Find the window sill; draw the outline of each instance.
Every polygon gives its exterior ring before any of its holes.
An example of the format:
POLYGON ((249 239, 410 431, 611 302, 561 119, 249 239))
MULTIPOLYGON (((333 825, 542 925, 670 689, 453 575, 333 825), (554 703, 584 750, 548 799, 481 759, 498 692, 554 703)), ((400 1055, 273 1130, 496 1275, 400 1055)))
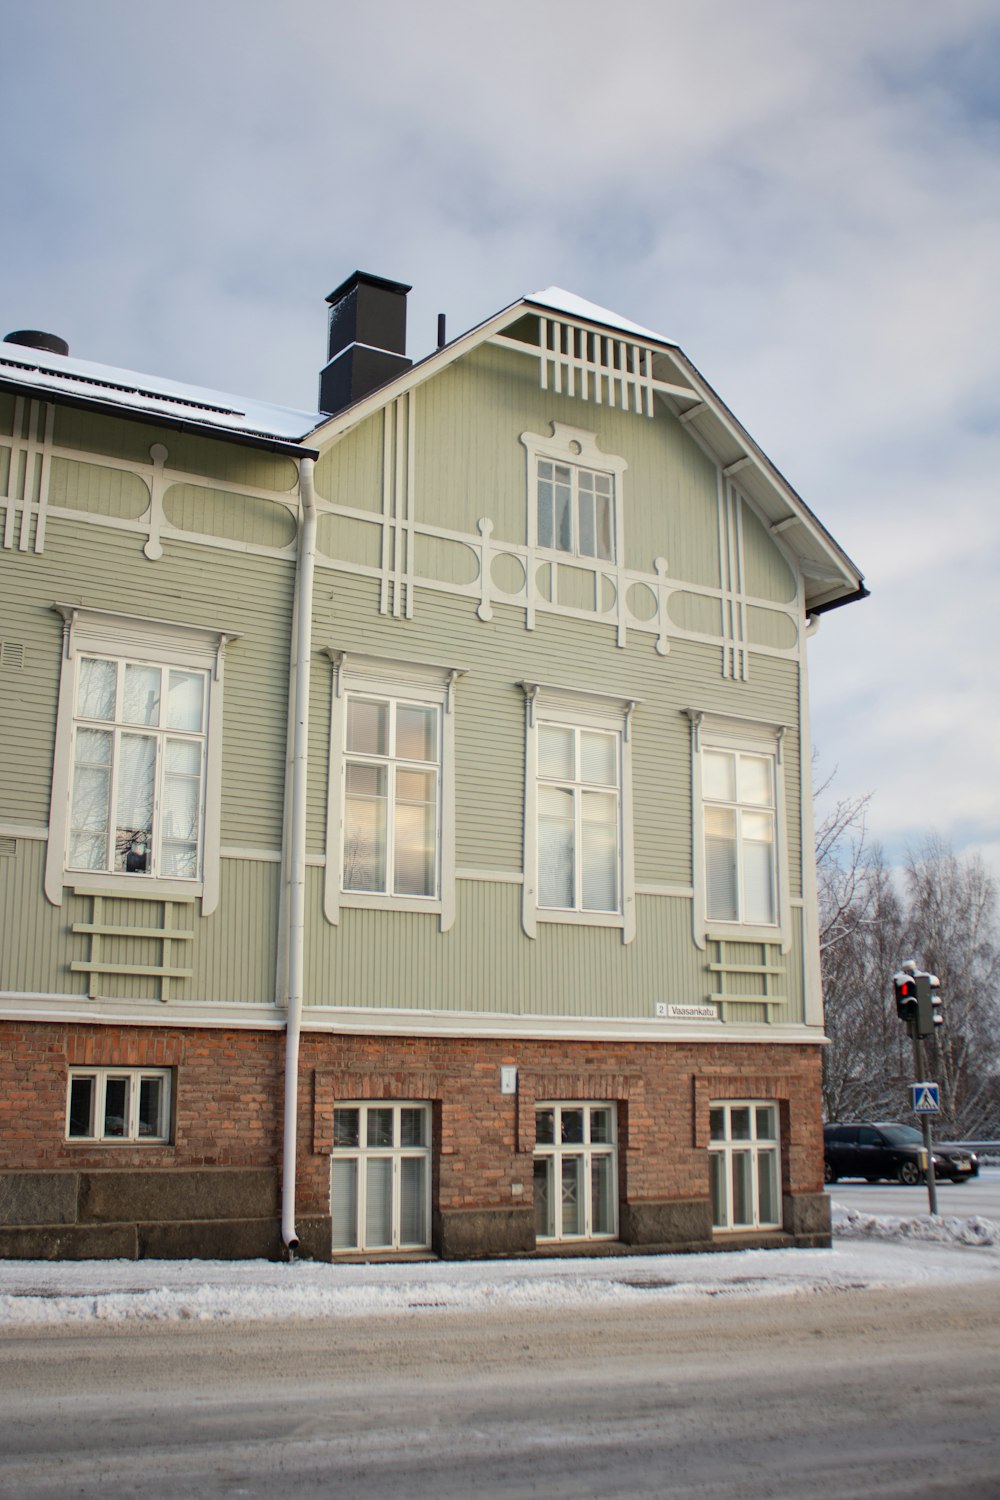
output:
POLYGON ((441 898, 412 898, 385 896, 377 893, 357 892, 340 892, 339 903, 342 908, 353 908, 429 914, 440 914, 442 910, 441 898))
POLYGON ((539 923, 555 923, 593 927, 604 927, 620 929, 624 927, 624 916, 620 913, 611 913, 565 910, 545 908, 536 908, 536 918, 539 923))
POLYGON ((66 870, 63 877, 63 884, 78 894, 102 895, 106 897, 162 900, 170 899, 182 902, 192 901, 203 894, 203 881, 166 879, 130 874, 115 874, 66 870))

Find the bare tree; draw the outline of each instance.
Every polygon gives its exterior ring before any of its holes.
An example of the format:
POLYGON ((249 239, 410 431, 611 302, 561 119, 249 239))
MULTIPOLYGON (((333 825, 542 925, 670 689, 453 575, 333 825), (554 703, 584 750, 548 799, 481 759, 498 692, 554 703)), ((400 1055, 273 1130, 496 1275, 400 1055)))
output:
MULTIPOLYGON (((836 800, 818 825, 816 847, 825 1021, 829 1044, 824 1053, 823 1078, 824 1114, 830 1120, 890 1117, 906 1112, 906 1085, 913 1077, 910 1037, 896 1016, 890 978, 907 957, 940 977, 946 1023, 926 1047, 927 1073, 942 1086, 942 1130, 953 1137, 1000 1134, 1000 938, 997 884, 977 854, 959 858, 937 835, 930 835, 917 852, 911 854, 901 875, 888 867, 881 849, 868 841, 866 823, 869 797, 836 800)), ((829 780, 817 793, 829 791, 829 780)))

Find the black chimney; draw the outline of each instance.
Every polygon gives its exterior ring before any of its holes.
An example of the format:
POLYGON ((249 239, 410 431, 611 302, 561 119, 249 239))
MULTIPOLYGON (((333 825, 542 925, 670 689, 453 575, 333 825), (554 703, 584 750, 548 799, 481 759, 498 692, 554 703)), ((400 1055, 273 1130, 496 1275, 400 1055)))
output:
POLYGON ((332 415, 359 400, 410 367, 411 362, 405 355, 407 285, 357 271, 326 298, 330 305, 328 362, 320 374, 319 407, 322 412, 332 415))
POLYGON ((69 355, 69 347, 67 342, 58 336, 37 330, 16 330, 4 336, 3 342, 20 345, 42 351, 65 356, 69 355))

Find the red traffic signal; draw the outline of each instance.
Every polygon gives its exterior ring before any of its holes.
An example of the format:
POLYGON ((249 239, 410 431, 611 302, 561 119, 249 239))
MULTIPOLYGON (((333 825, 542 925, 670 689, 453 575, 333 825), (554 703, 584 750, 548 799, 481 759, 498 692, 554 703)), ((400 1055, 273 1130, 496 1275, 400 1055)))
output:
POLYGON ((915 978, 905 973, 897 973, 893 979, 897 1013, 901 1020, 908 1023, 916 1017, 917 1007, 917 984, 915 978))

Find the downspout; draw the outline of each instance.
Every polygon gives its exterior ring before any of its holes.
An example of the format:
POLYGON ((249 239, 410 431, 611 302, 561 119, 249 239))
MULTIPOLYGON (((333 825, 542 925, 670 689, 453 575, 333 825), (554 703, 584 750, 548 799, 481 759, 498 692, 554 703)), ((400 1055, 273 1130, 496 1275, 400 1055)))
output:
POLYGON ((317 516, 313 483, 314 460, 302 457, 299 465, 302 508, 296 574, 296 606, 293 654, 294 725, 291 764, 291 830, 288 859, 287 1006, 285 1040, 284 1121, 282 1161, 282 1241, 290 1252, 299 1246, 295 1224, 299 1055, 304 982, 306 847, 306 807, 312 607, 316 548, 317 516))

